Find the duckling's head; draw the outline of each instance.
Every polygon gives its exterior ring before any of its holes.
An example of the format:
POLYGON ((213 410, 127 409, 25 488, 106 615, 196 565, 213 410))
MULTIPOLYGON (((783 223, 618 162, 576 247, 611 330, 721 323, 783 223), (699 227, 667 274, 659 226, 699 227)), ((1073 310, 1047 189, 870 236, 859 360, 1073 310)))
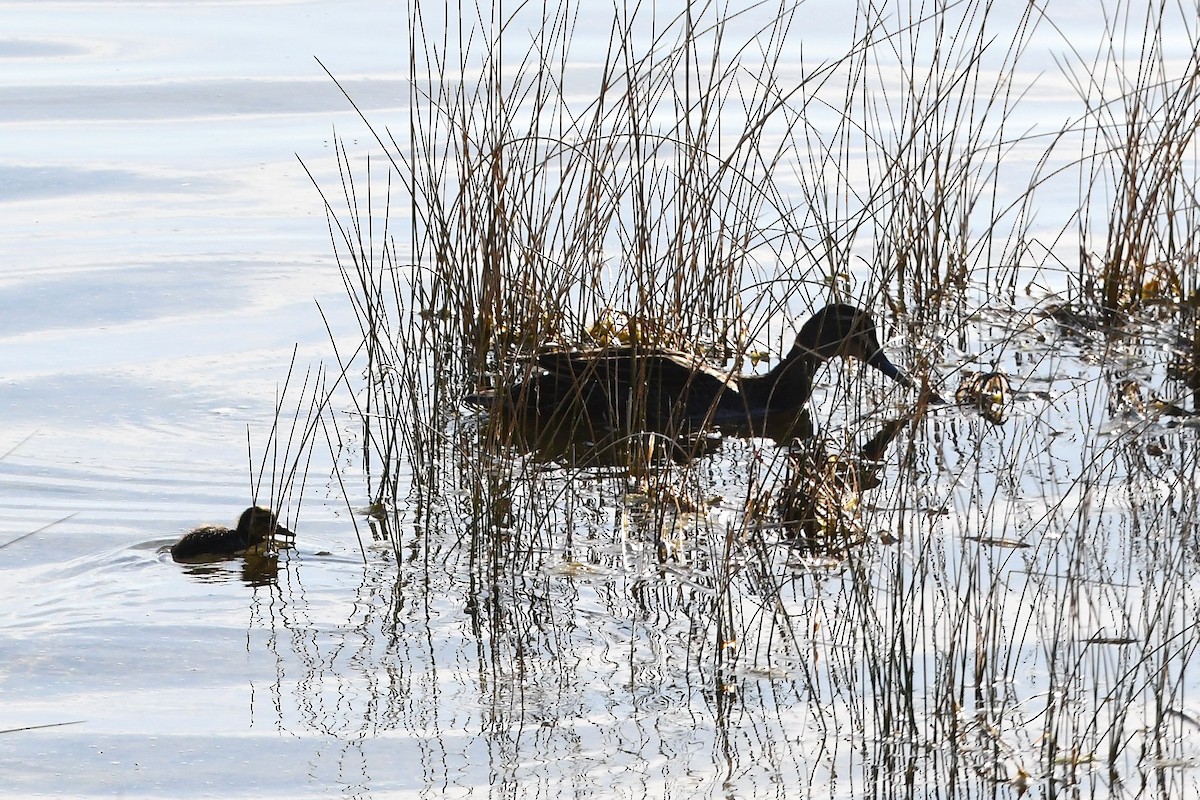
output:
POLYGON ((294 538, 295 534, 278 523, 276 515, 269 509, 259 506, 252 506, 244 511, 238 520, 237 531, 249 545, 261 543, 274 535, 275 537, 294 538))
POLYGON ((874 321, 869 313, 848 304, 831 304, 818 311, 802 326, 793 349, 793 356, 799 351, 809 358, 822 362, 838 356, 844 357, 852 356, 870 365, 906 387, 913 387, 914 383, 904 371, 888 360, 879 342, 874 321))

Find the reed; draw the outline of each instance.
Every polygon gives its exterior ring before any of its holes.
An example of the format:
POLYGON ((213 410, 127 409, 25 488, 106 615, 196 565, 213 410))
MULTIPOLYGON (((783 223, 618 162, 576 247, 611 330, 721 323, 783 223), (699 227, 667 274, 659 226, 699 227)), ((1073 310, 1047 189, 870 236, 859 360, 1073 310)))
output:
MULTIPOLYGON (((346 376, 340 372, 331 382, 324 366, 307 368, 295 386, 297 348, 294 348, 284 381, 277 391, 273 420, 256 462, 255 455, 256 446, 251 430, 247 428, 247 451, 251 505, 263 505, 274 511, 286 528, 296 531, 306 487, 313 464, 314 450, 319 439, 323 438, 329 449, 331 465, 338 462, 337 450, 332 441, 330 431, 336 429, 336 423, 331 424, 331 396, 339 391, 339 384, 346 376)), ((273 536, 267 551, 272 555, 276 554, 278 543, 273 536)), ((273 578, 275 569, 272 563, 263 576, 273 578)))
POLYGON ((1157 307, 1176 319, 1189 318, 1195 305, 1197 246, 1193 232, 1200 219, 1195 200, 1198 180, 1196 153, 1200 116, 1200 34, 1188 20, 1177 20, 1178 8, 1166 2, 1117 5, 1105 19, 1105 31, 1092 55, 1074 48, 1062 68, 1087 109, 1079 124, 1081 132, 1079 237, 1082 243, 1077 283, 1084 303, 1100 309, 1110 318, 1145 307, 1157 307), (1137 42, 1137 51, 1127 50, 1125 42, 1137 42))
MULTIPOLYGON (((590 640, 574 610, 584 583, 626 641, 622 680, 631 686, 662 675, 662 660, 685 653, 687 681, 699 675, 721 723, 762 678, 834 748, 844 736, 885 775, 932 773, 955 784, 1095 781, 1089 762, 1123 773, 1139 768, 1125 745, 1168 753, 1183 698, 1178 677, 1197 640, 1184 630, 1188 545, 1161 534, 1191 509, 1178 498, 1154 520, 1154 547, 1116 563, 1094 541, 1128 548, 1121 482, 1164 466, 1136 464, 1137 439, 1105 440, 1096 411, 1113 392, 1106 376, 1089 375, 1037 413, 1011 414, 1013 398, 1050 397, 1056 359, 1037 309, 991 336, 992 315, 1019 305, 1046 276, 1073 275, 1071 305, 1107 307, 1147 296, 1149 264, 1169 264, 1180 285, 1194 282, 1184 239, 1195 104, 1191 79, 1169 82, 1160 52, 1119 101, 1072 71, 1089 106, 1084 118, 1031 134, 1018 120, 1027 91, 1023 60, 1047 20, 1034 4, 1003 20, 990 2, 861 7, 843 55, 807 60, 796 36, 803 7, 754 5, 736 12, 699 2, 666 19, 641 6, 618 8, 607 31, 578 28, 579 8, 566 1, 468 21, 449 8, 410 4, 408 117, 399 132, 363 117, 378 146, 368 159, 337 148, 338 181, 318 185, 360 340, 337 354, 345 405, 355 419, 371 507, 384 510, 397 554, 404 546, 426 591, 440 569, 463 599, 484 685, 510 688, 549 663, 586 662, 590 640), (498 415, 470 413, 458 401, 476 389, 527 380, 539 347, 630 343, 681 348, 736 368, 783 349, 795 318, 828 299, 856 301, 907 332, 900 360, 917 374, 952 381, 945 363, 973 350, 972 374, 1004 377, 1002 365, 1028 374, 954 417, 905 408, 836 370, 812 402, 819 443, 806 450, 760 439, 666 441, 639 431, 548 450, 498 415), (1063 260, 1064 251, 1086 254, 1094 189, 1119 161, 1102 271, 1063 260), (1082 170, 1087 201, 1063 220, 1039 221, 1039 194, 1082 170), (1117 597, 1145 566, 1171 584, 1167 596, 1117 597), (574 47, 603 35, 602 60, 576 59, 574 47), (1081 444, 1070 460, 1053 454, 1064 430, 1081 444)), ((1195 444, 1176 440, 1170 469, 1195 474, 1195 444)), ((1125 63, 1112 50, 1090 64, 1092 76, 1125 63)), ((1111 340, 1097 360, 1125 351, 1111 340)))

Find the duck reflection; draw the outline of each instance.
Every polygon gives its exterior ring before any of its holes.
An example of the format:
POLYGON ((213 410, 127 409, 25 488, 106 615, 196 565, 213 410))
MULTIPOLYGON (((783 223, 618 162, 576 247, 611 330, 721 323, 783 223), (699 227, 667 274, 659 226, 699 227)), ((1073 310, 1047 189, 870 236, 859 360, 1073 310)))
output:
POLYGON ((231 571, 228 559, 216 562, 183 562, 186 575, 204 582, 224 583, 239 579, 248 586, 253 587, 271 586, 277 583, 280 566, 280 560, 277 554, 262 555, 246 553, 242 558, 237 572, 231 571))
POLYGON ((787 478, 776 496, 776 509, 789 543, 793 546, 815 554, 836 555, 868 540, 859 515, 863 494, 878 487, 887 449, 902 429, 910 423, 911 417, 907 416, 885 423, 855 454, 830 453, 824 442, 815 439, 794 444, 787 456, 787 478))
POLYGON ((555 463, 572 467, 622 467, 634 463, 671 461, 678 464, 685 464, 720 450, 725 436, 768 438, 780 443, 811 437, 814 430, 810 415, 805 409, 763 415, 742 424, 725 424, 718 430, 687 431, 674 433, 617 429, 596 425, 593 419, 585 415, 559 414, 545 415, 527 410, 516 410, 491 414, 484 422, 483 440, 490 446, 527 456, 536 462, 555 463))

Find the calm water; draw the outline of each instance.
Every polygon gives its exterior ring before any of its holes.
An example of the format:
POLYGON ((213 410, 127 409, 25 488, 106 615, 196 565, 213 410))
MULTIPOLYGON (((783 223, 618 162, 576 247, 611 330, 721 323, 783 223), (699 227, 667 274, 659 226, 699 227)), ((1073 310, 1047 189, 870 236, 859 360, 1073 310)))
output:
MULTIPOLYGON (((54 5, 0 4, 0 441, 0 563, 0 730, 0 789, 10 796, 710 796, 847 797, 973 795, 1017 797, 1025 772, 1038 791, 1197 796, 1196 610, 1195 433, 1131 401, 1126 381, 1160 392, 1173 336, 1148 325, 1141 341, 1115 353, 1102 338, 1015 314, 973 321, 955 370, 975 357, 1020 377, 1009 423, 992 427, 970 411, 940 411, 916 433, 916 468, 891 461, 870 508, 873 543, 849 561, 799 556, 773 544, 772 573, 732 578, 738 616, 762 638, 729 676, 698 655, 707 643, 725 532, 735 531, 753 462, 778 473, 787 459, 762 444, 731 444, 702 475, 713 510, 669 526, 624 496, 620 477, 551 470, 511 493, 514 513, 545 520, 540 550, 514 553, 509 579, 472 608, 464 542, 478 488, 448 462, 444 498, 429 528, 396 530, 396 544, 374 542, 330 475, 330 448, 318 444, 301 506, 288 505, 299 539, 270 582, 244 573, 241 561, 189 570, 158 551, 198 522, 232 523, 248 499, 295 346, 300 371, 331 358, 318 300, 342 343, 354 340, 320 200, 295 155, 334 190, 333 129, 366 152, 364 129, 312 57, 319 56, 373 116, 403 121, 404 11, 396 3, 86 3, 54 5), (660 534, 685 557, 660 569, 660 534), (1051 767, 1040 765, 1048 739, 1059 739, 1051 767), (884 531, 906 531, 897 544, 878 544, 884 531)), ((363 502, 351 437, 337 454, 354 506, 363 502)), ((845 372, 830 372, 817 409, 843 404, 845 372)))
POLYGON ((312 58, 318 56, 348 82, 367 109, 395 108, 403 91, 394 74, 402 65, 392 41, 403 20, 395 3, 1 4, 0 13, 0 398, 5 423, 0 439, 0 527, 5 541, 46 529, 1 550, 0 729, 80 721, 72 726, 6 734, 0 742, 0 789, 8 796, 320 795, 343 786, 421 786, 418 733, 378 742, 373 760, 360 743, 363 713, 340 707, 370 687, 341 680, 334 653, 353 626, 363 584, 391 581, 381 559, 367 569, 339 496, 317 478, 308 488, 302 547, 283 565, 277 586, 252 587, 233 564, 206 575, 189 574, 156 551, 186 528, 207 520, 230 524, 250 499, 247 429, 259 464, 294 345, 302 369, 327 354, 326 334, 314 303, 341 295, 319 199, 295 156, 328 176, 334 126, 352 127, 354 116, 312 58))

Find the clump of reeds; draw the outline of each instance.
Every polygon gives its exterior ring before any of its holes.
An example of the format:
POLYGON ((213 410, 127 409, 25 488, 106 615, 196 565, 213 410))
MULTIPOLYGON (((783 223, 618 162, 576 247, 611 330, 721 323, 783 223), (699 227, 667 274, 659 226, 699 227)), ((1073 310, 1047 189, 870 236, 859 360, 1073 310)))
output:
MULTIPOLYGON (((351 389, 371 503, 389 511, 392 532, 415 528, 425 563, 461 557, 466 610, 495 670, 504 670, 559 612, 548 600, 547 562, 576 569, 605 557, 595 539, 621 549, 635 600, 611 599, 614 608, 688 620, 687 654, 725 698, 746 664, 792 659, 806 701, 836 696, 874 739, 924 749, 943 741, 996 771, 1010 755, 1005 717, 1019 704, 1006 692, 1025 648, 1046 644, 1056 680, 1079 692, 1086 675, 1057 653, 1085 654, 1065 628, 1030 646, 1032 622, 1009 631, 1004 584, 1011 557, 984 549, 958 573, 947 567, 934 520, 944 515, 999 534, 968 540, 1018 552, 1026 547, 1018 513, 996 501, 998 485, 1019 486, 1030 443, 1013 442, 1008 472, 996 478, 975 461, 981 440, 1005 435, 1007 395, 982 384, 971 394, 978 412, 998 411, 983 431, 955 420, 909 437, 899 423, 878 455, 797 459, 788 479, 789 453, 761 440, 720 443, 723 460, 695 450, 676 460, 631 432, 578 459, 570 449, 545 458, 502 418, 462 412, 459 399, 484 387, 506 388, 531 376, 538 348, 626 341, 685 349, 740 368, 762 349, 784 350, 791 318, 836 297, 893 313, 909 333, 904 361, 919 374, 966 345, 965 321, 974 309, 1016 305, 1021 270, 1052 269, 1070 220, 1052 225, 1054 242, 1033 239, 1036 192, 1063 169, 1051 157, 1065 126, 1013 177, 1008 159, 1041 145, 1011 127, 1024 92, 1019 65, 1041 18, 1033 4, 997 33, 990 3, 936 4, 924 17, 891 7, 861 9, 846 55, 817 64, 793 59, 797 8, 786 6, 758 18, 697 4, 646 29, 640 9, 615 12, 600 62, 574 59, 576 8, 567 3, 521 9, 483 31, 421 4, 411 6, 409 115, 400 134, 367 119, 385 158, 357 161, 339 144, 340 193, 324 187, 334 246, 362 339, 337 359, 351 389), (838 543, 823 574, 761 523, 781 517, 812 539, 838 543), (971 493, 955 508, 929 474, 946 460, 971 493), (838 492, 813 505, 812 481, 838 492), (848 497, 856 504, 850 517, 830 511, 848 497), (869 504, 855 498, 879 476, 869 504)), ((1184 154, 1195 112, 1190 79, 1182 82, 1155 122, 1076 161, 1095 168, 1110 153, 1151 170, 1117 169, 1126 203, 1114 214, 1108 273, 1090 284, 1106 302, 1145 294, 1146 277, 1124 268, 1179 259, 1182 217, 1155 210, 1182 207, 1184 154)), ((1047 690, 1043 773, 1053 778, 1068 718, 1056 684, 1047 690)), ((1044 499, 1043 533, 1074 525, 1081 543, 1094 522, 1055 499, 1044 499)), ((862 421, 845 412, 818 417, 818 425, 852 435, 862 421)), ((1143 109, 1159 84, 1145 76, 1129 96, 1143 109)), ((1113 119, 1086 129, 1105 142, 1119 130, 1113 119)), ((1080 484, 1102 486, 1108 475, 1092 464, 1080 484)), ((867 406, 866 395, 829 404, 867 406)), ((1094 121, 1114 106, 1096 104, 1094 121)))
MULTIPOLYGON (((403 489, 392 477, 401 461, 412 464, 411 487, 426 500, 437 496, 442 479, 440 455, 451 442, 446 413, 463 395, 488 384, 506 386, 529 376, 535 351, 545 345, 594 345, 618 335, 643 344, 697 350, 736 364, 793 298, 814 295, 825 267, 805 251, 804 236, 789 237, 794 209, 774 185, 773 175, 792 142, 778 136, 796 122, 780 113, 792 93, 777 74, 793 12, 767 16, 756 40, 767 48, 752 60, 723 54, 725 19, 712 8, 696 6, 659 28, 648 44, 638 41, 631 19, 614 18, 606 62, 578 67, 571 58, 575 35, 569 4, 529 21, 530 44, 515 61, 470 37, 451 43, 431 34, 455 23, 428 19, 422 7, 409 44, 414 61, 406 138, 398 142, 388 130, 375 129, 412 214, 406 243, 395 243, 387 219, 395 201, 370 174, 361 196, 344 150, 339 152, 343 197, 329 201, 334 241, 365 342, 360 353, 367 384, 359 399, 368 470, 378 478, 371 497, 395 503, 403 489), (743 127, 742 136, 728 136, 730 121, 743 127)), ((502 449, 517 434, 491 424, 486 435, 502 449)))
MULTIPOLYGON (((340 446, 337 442, 338 426, 330 417, 330 398, 338 389, 344 373, 338 375, 330 382, 324 366, 306 369, 297 389, 293 384, 296 366, 296 352, 295 348, 284 380, 277 393, 273 420, 256 464, 255 447, 251 431, 247 429, 247 443, 251 505, 262 505, 274 511, 286 527, 294 532, 302 503, 317 440, 323 436, 335 464, 340 446)), ((270 558, 275 556, 280 548, 291 546, 290 540, 276 538, 273 530, 263 553, 270 558)))
MULTIPOLYGON (((343 368, 365 376, 355 398, 371 501, 428 521, 452 487, 472 499, 463 512, 477 563, 498 564, 494 544, 520 533, 528 545, 545 540, 539 523, 570 528, 573 520, 512 498, 569 495, 561 475, 530 469, 519 430, 493 420, 465 427, 454 423, 459 398, 485 385, 502 388, 529 378, 539 347, 602 345, 612 338, 700 353, 737 369, 765 345, 784 350, 791 319, 830 299, 848 299, 878 310, 883 299, 912 318, 943 319, 944 309, 962 310, 968 281, 993 277, 993 233, 1011 211, 1001 265, 1011 266, 1020 256, 1022 197, 1002 203, 994 189, 1014 98, 1008 80, 1027 33, 993 55, 985 19, 969 25, 970 11, 939 10, 921 25, 897 26, 884 13, 862 12, 847 55, 816 64, 789 61, 796 8, 728 14, 708 5, 692 5, 642 38, 638 13, 614 14, 604 61, 584 64, 572 59, 574 7, 567 3, 505 18, 498 38, 443 38, 458 22, 414 5, 409 115, 403 136, 366 119, 391 168, 381 179, 376 161, 357 165, 339 146, 340 198, 324 191, 334 246, 363 337, 357 352, 338 356, 343 368), (519 29, 530 37, 518 56, 502 32, 519 29), (396 241, 392 216, 403 203, 405 240, 396 241), (876 266, 855 276, 855 259, 865 252, 876 266), (999 69, 1002 80, 985 88, 985 66, 999 69), (948 34, 943 16, 965 22, 948 34), (984 200, 985 232, 974 233, 984 200), (898 65, 896 73, 879 63, 881 53, 898 65), (728 31, 739 26, 747 40, 732 40, 728 31)), ((608 451, 627 459, 623 471, 660 483, 652 497, 694 496, 693 509, 707 502, 695 470, 646 466, 645 450, 616 441, 608 451)), ((570 464, 566 481, 592 467, 570 464)), ((653 525, 675 525, 661 513, 653 525)))
MULTIPOLYGON (((363 397, 364 440, 383 473, 402 455, 419 462, 444 434, 444 412, 479 385, 510 385, 528 378, 538 347, 602 345, 616 327, 631 342, 696 351, 737 369, 765 346, 786 349, 790 321, 833 297, 877 308, 881 299, 917 318, 964 307, 968 280, 996 269, 990 232, 1021 199, 1001 208, 993 190, 1014 99, 1007 84, 981 91, 985 66, 1011 70, 1025 39, 992 56, 986 22, 946 35, 934 14, 928 25, 890 27, 886 16, 863 13, 848 55, 816 64, 788 62, 795 8, 726 14, 706 5, 692 5, 642 40, 632 17, 614 16, 603 63, 576 63, 573 7, 567 3, 527 18, 523 8, 500 27, 530 32, 521 54, 498 50, 510 39, 440 38, 458 20, 432 18, 428 8, 414 6, 409 120, 403 138, 367 120, 392 167, 383 190, 367 164, 367 189, 356 188, 347 153, 339 151, 342 198, 327 198, 336 248, 362 329, 369 390, 363 397), (406 242, 396 243, 388 220, 397 178, 411 222, 406 242), (990 201, 984 235, 973 234, 982 201, 990 201), (875 265, 859 278, 851 273, 861 252, 875 265), (882 51, 898 62, 895 76, 875 62, 882 51), (729 29, 737 23, 750 38, 730 44, 729 29), (831 116, 826 129, 810 118, 831 116), (874 244, 864 250, 863 229, 874 244)), ((1013 223, 1002 266, 1019 259, 1020 229, 1013 223)), ((438 467, 414 470, 417 487, 438 467)))
POLYGON ((1200 119, 1200 45, 1194 25, 1179 24, 1173 5, 1161 2, 1144 5, 1119 5, 1112 16, 1105 16, 1105 34, 1097 40, 1100 45, 1091 57, 1076 50, 1063 68, 1087 108, 1080 125, 1083 132, 1080 177, 1080 261, 1077 281, 1084 304, 1096 306, 1111 316, 1149 307, 1166 307, 1168 315, 1179 319, 1196 307, 1198 255, 1196 231, 1200 220, 1196 150, 1200 119), (1120 42, 1137 41, 1139 49, 1131 54, 1120 42), (1121 33, 1140 28, 1140 35, 1126 39, 1121 33))

